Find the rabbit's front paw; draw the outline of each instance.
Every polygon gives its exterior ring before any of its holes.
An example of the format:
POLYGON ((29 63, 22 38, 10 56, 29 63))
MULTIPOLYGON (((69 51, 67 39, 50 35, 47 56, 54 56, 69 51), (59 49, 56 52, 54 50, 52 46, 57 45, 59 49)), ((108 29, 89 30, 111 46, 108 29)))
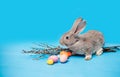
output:
POLYGON ((103 48, 100 48, 96 53, 97 56, 100 56, 103 52, 103 48))
POLYGON ((86 55, 85 58, 85 60, 90 60, 92 57, 92 55, 86 55))

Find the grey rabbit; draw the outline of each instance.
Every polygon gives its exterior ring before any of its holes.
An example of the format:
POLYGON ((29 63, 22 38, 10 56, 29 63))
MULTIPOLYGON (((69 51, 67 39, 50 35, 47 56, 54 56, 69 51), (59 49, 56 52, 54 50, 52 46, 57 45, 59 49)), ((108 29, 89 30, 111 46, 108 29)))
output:
POLYGON ((76 19, 71 30, 66 33, 62 36, 60 40, 60 44, 63 45, 67 46, 72 52, 73 56, 75 54, 81 55, 85 55, 85 60, 90 60, 92 58, 92 54, 96 53, 96 55, 101 55, 103 52, 103 48, 102 48, 104 44, 104 38, 102 33, 98 31, 94 30, 90 30, 87 32, 83 34, 78 34, 84 30, 86 23, 85 19, 84 21, 81 17, 77 19, 76 19))

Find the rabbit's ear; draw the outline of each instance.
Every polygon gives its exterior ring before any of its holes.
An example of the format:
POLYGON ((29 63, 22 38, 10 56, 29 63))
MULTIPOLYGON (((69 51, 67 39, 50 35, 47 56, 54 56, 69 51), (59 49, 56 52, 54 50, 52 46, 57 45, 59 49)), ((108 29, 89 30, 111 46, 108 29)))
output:
POLYGON ((76 31, 75 29, 74 34, 78 34, 84 30, 85 29, 86 21, 84 20, 80 22, 79 23, 77 26, 76 31))
POLYGON ((80 16, 80 18, 76 19, 71 30, 70 31, 72 34, 76 31, 78 24, 83 20, 80 16))

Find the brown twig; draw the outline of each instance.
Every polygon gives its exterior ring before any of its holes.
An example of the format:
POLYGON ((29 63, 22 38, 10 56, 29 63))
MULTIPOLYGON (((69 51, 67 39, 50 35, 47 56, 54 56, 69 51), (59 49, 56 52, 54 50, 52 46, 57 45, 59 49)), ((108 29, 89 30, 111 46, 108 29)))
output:
MULTIPOLYGON (((42 43, 38 43, 40 44, 35 44, 39 46, 39 48, 32 47, 31 50, 28 51, 24 50, 23 49, 23 53, 27 53, 36 54, 40 54, 40 57, 44 57, 44 55, 48 55, 46 54, 51 55, 56 55, 60 53, 60 51, 64 51, 62 50, 66 51, 70 51, 73 52, 67 48, 63 48, 59 46, 55 46, 42 43)), ((103 51, 106 52, 114 52, 118 50, 120 50, 120 46, 112 46, 108 47, 103 47, 103 51)))
POLYGON ((31 50, 28 51, 24 50, 23 49, 23 53, 27 53, 36 54, 46 54, 55 55, 59 54, 59 52, 63 50, 67 51, 71 51, 67 48, 63 48, 59 46, 55 46, 42 43, 38 43, 40 44, 35 44, 39 46, 39 48, 32 47, 31 50))
POLYGON ((103 47, 103 51, 106 52, 117 52, 115 51, 120 50, 120 46, 112 46, 108 47, 103 47))

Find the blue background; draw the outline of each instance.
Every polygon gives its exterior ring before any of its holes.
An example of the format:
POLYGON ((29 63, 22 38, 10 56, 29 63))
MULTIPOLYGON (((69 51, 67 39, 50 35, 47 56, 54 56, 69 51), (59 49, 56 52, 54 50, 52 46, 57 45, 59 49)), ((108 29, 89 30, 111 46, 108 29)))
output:
POLYGON ((47 58, 43 58, 43 59, 37 61, 32 59, 31 57, 27 55, 21 54, 21 50, 24 49, 28 49, 32 46, 35 46, 31 43, 34 42, 46 42, 52 44, 58 45, 59 44, 59 40, 63 33, 69 30, 71 27, 75 19, 79 17, 83 17, 87 22, 87 26, 84 32, 93 29, 103 32, 106 42, 107 46, 111 45, 115 45, 120 43, 120 35, 119 37, 120 29, 120 22, 119 24, 120 13, 119 8, 120 10, 120 4, 119 0, 65 0, 13 0, 0 0, 0 77, 54 77, 87 77, 119 77, 120 75, 120 53, 119 51, 115 53, 104 53, 103 55, 99 56, 93 56, 93 59, 89 61, 85 61, 83 57, 71 57, 67 63, 65 64, 57 63, 51 66, 47 65, 46 62, 47 58))

